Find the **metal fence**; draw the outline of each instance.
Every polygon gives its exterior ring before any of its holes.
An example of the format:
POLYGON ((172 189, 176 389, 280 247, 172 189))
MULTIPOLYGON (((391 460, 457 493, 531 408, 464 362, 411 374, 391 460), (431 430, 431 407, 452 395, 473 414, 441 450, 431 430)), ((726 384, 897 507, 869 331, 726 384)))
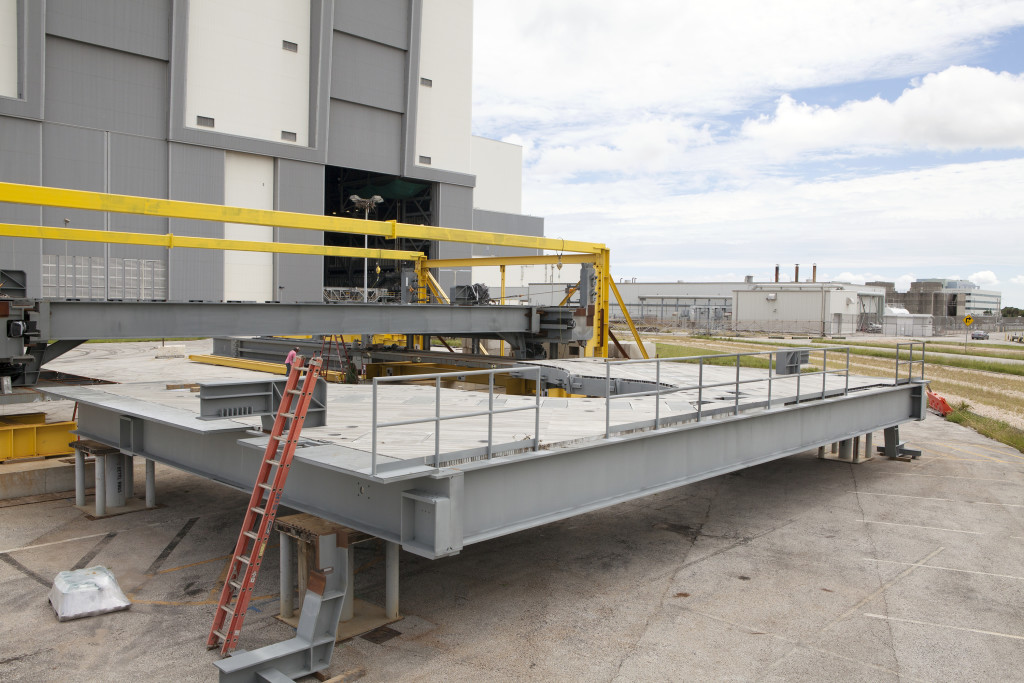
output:
POLYGON ((925 342, 908 342, 896 344, 896 361, 895 380, 897 384, 908 383, 913 380, 914 368, 917 364, 920 368, 918 379, 924 379, 925 347, 925 342), (906 367, 907 374, 905 378, 901 378, 901 367, 906 367), (919 347, 920 349, 920 358, 914 359, 914 351, 919 347), (907 360, 903 360, 901 350, 907 349, 907 360))
POLYGON ((541 379, 542 367, 531 368, 499 369, 413 375, 399 375, 391 377, 375 377, 372 384, 371 451, 371 474, 377 475, 377 441, 378 429, 392 427, 429 423, 434 422, 434 467, 440 467, 440 447, 441 425, 443 421, 484 416, 488 417, 488 427, 486 457, 493 457, 493 427, 494 415, 529 410, 535 410, 535 420, 533 440, 533 449, 537 450, 539 446, 541 391, 541 379), (378 422, 378 389, 381 384, 433 380, 435 385, 435 413, 433 417, 419 418, 387 422, 378 422), (487 410, 442 415, 441 385, 443 380, 462 380, 472 376, 488 376, 488 406, 487 410), (531 374, 535 375, 536 393, 535 404, 495 409, 494 404, 494 377, 499 374, 506 374, 520 377, 531 374))
MULTIPOLYGON (((740 387, 758 383, 767 385, 766 401, 746 405, 771 410, 776 401, 785 404, 826 397, 828 375, 839 375, 845 378, 842 389, 834 388, 834 395, 848 395, 850 382, 850 347, 799 348, 701 356, 609 361, 605 365, 605 418, 604 439, 616 433, 637 428, 637 424, 612 426, 611 421, 611 401, 622 398, 655 397, 655 415, 653 421, 644 421, 639 428, 662 429, 670 418, 662 418, 662 397, 685 391, 697 391, 695 420, 699 423, 709 417, 704 408, 706 391, 732 386, 734 396, 731 414, 740 414, 740 387), (646 391, 617 393, 612 366, 653 364, 655 369, 653 389, 646 391), (680 386, 662 384, 662 368, 665 363, 697 364, 697 382, 680 386), (721 366, 719 359, 736 359, 727 367, 735 367, 735 374, 727 381, 705 381, 705 366, 721 366), (767 358, 767 376, 741 377, 744 359, 767 358), (821 370, 802 372, 802 365, 813 356, 821 357, 821 370), (780 397, 776 387, 781 380, 795 386, 795 393, 780 397), (829 367, 830 357, 836 366, 829 367)), ((494 415, 532 410, 534 414, 534 434, 530 440, 534 452, 540 447, 540 415, 543 366, 521 367, 514 368, 376 377, 372 380, 371 455, 371 474, 376 476, 378 469, 378 429, 430 423, 434 424, 434 440, 433 467, 441 467, 441 426, 444 421, 487 416, 487 445, 483 457, 489 459, 495 455, 494 432, 494 415), (379 387, 387 383, 417 382, 430 381, 435 385, 433 416, 381 422, 378 409, 379 387), (468 377, 487 376, 488 409, 448 414, 442 412, 442 383, 446 381, 463 381, 468 377), (495 408, 495 375, 534 379, 537 386, 532 404, 495 408)), ((694 420, 693 414, 673 416, 672 422, 694 420)), ((923 364, 923 358, 912 362, 923 364)), ((897 380, 901 373, 897 365, 897 380)), ((714 413, 723 414, 721 408, 714 413)))
POLYGON ((708 389, 732 386, 734 390, 733 414, 738 415, 740 411, 740 385, 767 383, 766 409, 771 411, 772 403, 773 384, 781 377, 792 380, 795 375, 796 392, 795 401, 800 402, 801 380, 821 376, 821 399, 825 396, 827 376, 831 374, 841 374, 845 376, 844 397, 849 391, 849 369, 850 347, 829 348, 790 348, 784 351, 772 350, 732 354, 612 361, 606 362, 605 438, 609 438, 613 432, 610 417, 611 400, 622 398, 632 398, 644 396, 656 396, 653 426, 654 430, 661 429, 661 396, 684 391, 697 391, 697 404, 696 421, 701 422, 703 417, 704 391, 708 389), (655 363, 655 390, 612 395, 611 366, 616 365, 637 365, 655 363), (660 380, 662 363, 685 363, 698 365, 698 379, 696 384, 680 386, 663 387, 660 380), (801 373, 799 363, 796 373, 777 374, 776 370, 781 355, 822 353, 822 370, 801 373), (720 358, 735 358, 735 377, 731 381, 706 384, 704 380, 704 369, 708 361, 720 358), (760 357, 768 356, 768 375, 764 377, 741 379, 742 358, 760 357), (828 370, 828 359, 830 352, 834 357, 838 355, 844 359, 843 368, 828 370))

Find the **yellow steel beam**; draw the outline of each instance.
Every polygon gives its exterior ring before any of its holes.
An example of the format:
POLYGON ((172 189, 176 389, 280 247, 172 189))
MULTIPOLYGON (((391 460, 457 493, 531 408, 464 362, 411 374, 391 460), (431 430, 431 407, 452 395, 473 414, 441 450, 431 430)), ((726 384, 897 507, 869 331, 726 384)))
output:
POLYGON ((644 359, 648 359, 649 357, 635 325, 624 303, 620 293, 612 277, 608 278, 612 290, 620 308, 637 344, 644 359))
POLYGON ((458 259, 437 259, 427 260, 426 266, 430 268, 443 268, 489 266, 499 267, 504 266, 550 264, 562 263, 567 264, 595 263, 601 258, 597 254, 568 254, 563 256, 540 255, 530 256, 486 257, 458 259))
POLYGON ((188 219, 356 234, 375 235, 391 239, 406 238, 539 249, 563 252, 600 254, 605 245, 579 241, 397 223, 393 221, 370 221, 352 218, 255 209, 170 200, 0 182, 0 202, 188 219))
POLYGON ((70 228, 59 228, 11 224, 0 224, 0 236, 5 236, 87 242, 156 246, 168 248, 188 248, 334 256, 368 258, 392 260, 417 261, 424 257, 421 252, 295 244, 289 243, 250 241, 195 237, 170 234, 151 234, 70 228))
POLYGON ((572 295, 576 293, 579 289, 581 283, 576 283, 570 287, 567 293, 558 305, 559 306, 563 306, 567 304, 572 295))
POLYGON ((446 295, 438 282, 429 271, 425 271, 426 277, 426 281, 430 289, 439 301, 445 304, 451 304, 449 297, 446 295))

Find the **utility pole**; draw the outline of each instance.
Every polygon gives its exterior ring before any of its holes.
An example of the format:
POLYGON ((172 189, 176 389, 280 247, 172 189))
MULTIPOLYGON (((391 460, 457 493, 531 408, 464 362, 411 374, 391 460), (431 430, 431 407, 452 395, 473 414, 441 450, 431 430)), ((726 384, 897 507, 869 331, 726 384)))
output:
MULTIPOLYGON (((355 204, 356 208, 364 210, 364 220, 368 220, 369 213, 371 209, 375 209, 376 205, 383 202, 382 196, 376 195, 366 199, 362 198, 357 195, 352 195, 348 198, 355 204)), ((368 259, 364 256, 363 296, 364 303, 368 301, 368 259)), ((368 234, 364 234, 364 249, 368 249, 368 234)))

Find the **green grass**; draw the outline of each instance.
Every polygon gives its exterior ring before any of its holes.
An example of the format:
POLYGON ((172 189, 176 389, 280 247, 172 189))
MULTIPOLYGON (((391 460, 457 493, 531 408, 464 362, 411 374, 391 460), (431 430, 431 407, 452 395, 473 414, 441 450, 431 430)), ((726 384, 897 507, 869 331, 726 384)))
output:
POLYGON ((1016 428, 1003 421, 979 415, 970 411, 970 407, 965 401, 954 406, 954 411, 946 419, 957 424, 969 427, 985 436, 1010 446, 1024 453, 1024 431, 1016 428))

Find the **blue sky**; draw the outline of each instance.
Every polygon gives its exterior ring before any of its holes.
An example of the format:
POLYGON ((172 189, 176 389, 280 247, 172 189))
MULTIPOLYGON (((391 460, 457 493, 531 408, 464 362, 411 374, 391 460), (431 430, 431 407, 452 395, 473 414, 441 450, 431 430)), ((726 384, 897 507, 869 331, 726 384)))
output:
POLYGON ((649 0, 639 6, 605 0, 487 0, 475 3, 474 132, 524 146, 524 212, 545 217, 547 236, 604 241, 612 250, 613 275, 647 281, 740 279, 747 274, 768 280, 777 262, 789 279, 797 262, 806 276, 817 262, 820 278, 858 282, 885 278, 904 288, 915 278, 960 277, 1003 292, 1003 305, 1024 305, 1024 1, 942 0, 914 3, 868 0, 844 4, 794 0, 721 0, 712 4, 649 0))

